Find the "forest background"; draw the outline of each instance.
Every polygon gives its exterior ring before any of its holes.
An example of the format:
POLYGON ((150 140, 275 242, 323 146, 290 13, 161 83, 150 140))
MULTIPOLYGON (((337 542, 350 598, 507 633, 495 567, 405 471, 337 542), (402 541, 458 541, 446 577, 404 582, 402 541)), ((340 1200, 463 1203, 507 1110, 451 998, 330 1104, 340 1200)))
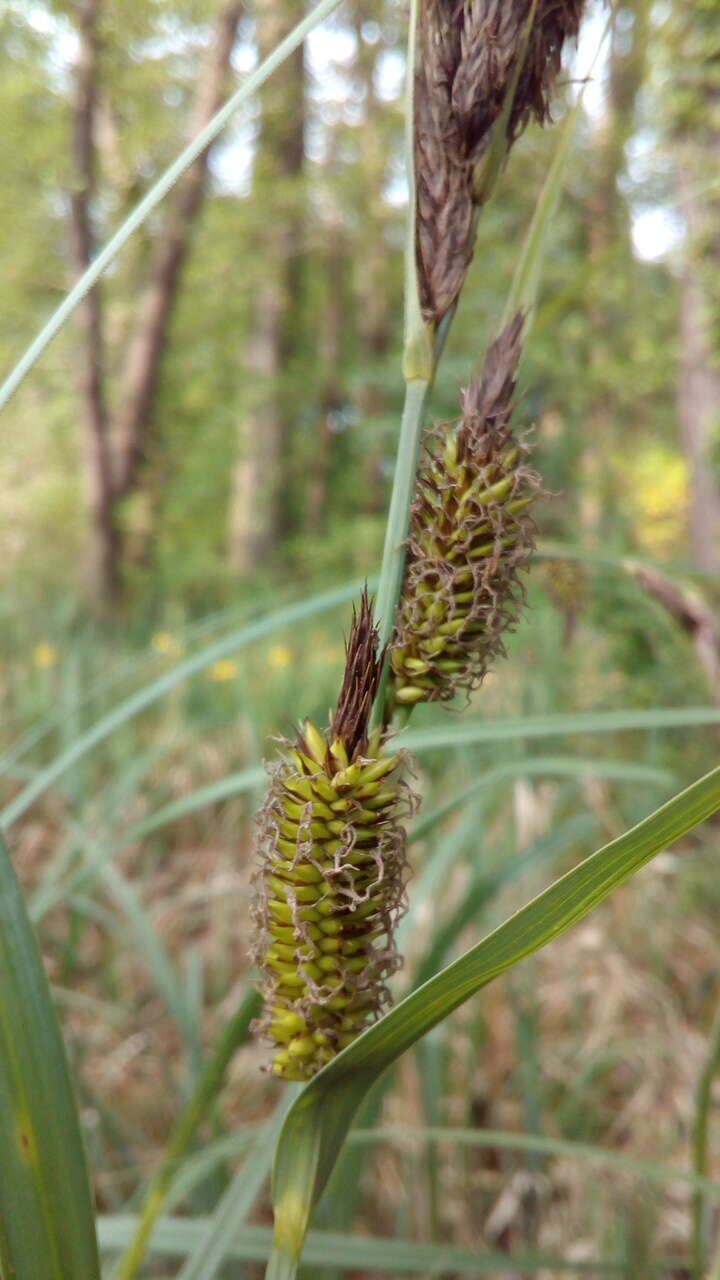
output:
MULTIPOLYGON (((396 2, 349 3, 311 35, 153 213, 4 410, 0 463, 0 624, 3 794, 11 843, 41 937, 75 1066, 100 1209, 125 1209, 162 1151, 216 1029, 248 981, 248 865, 257 789, 231 784, 259 764, 266 739, 308 713, 322 722, 338 685, 352 589, 342 585, 378 571, 401 407, 404 7, 396 2), (339 599, 291 627, 281 610, 337 587, 339 599), (232 644, 248 621, 279 610, 279 622, 261 641, 232 644)), ((421 759, 426 804, 492 766, 501 776, 442 823, 446 893, 423 870, 408 949, 411 972, 422 971, 427 942, 442 934, 447 955, 584 853, 597 833, 610 838, 713 762, 717 729, 704 724, 720 698, 720 174, 720 4, 620 2, 587 87, 559 209, 551 225, 535 322, 521 371, 521 408, 549 494, 538 511, 539 549, 528 583, 529 611, 512 640, 510 659, 473 699, 468 722, 514 720, 517 731, 499 745, 451 743, 464 719, 423 708, 417 727, 449 726, 450 740, 421 759), (458 910, 481 869, 485 890, 471 919, 458 910)), ((717 867, 712 825, 649 868, 586 924, 455 1017, 404 1065, 386 1104, 386 1123, 516 1132, 598 1147, 685 1169, 720 986, 717 867)), ((0 13, 0 214, 4 300, 0 316, 0 366, 6 371, 114 228, 235 84, 303 15, 300 1, 94 0, 51 4, 8 0, 0 13)), ((577 1259, 619 1257, 629 1277, 684 1250, 693 1211, 688 1186, 630 1171, 597 1173, 575 1154, 429 1143, 418 1134, 407 1146, 379 1138, 367 1158, 377 1175, 340 1223, 384 1235, 502 1250, 564 1249, 577 1259)), ((521 140, 487 211, 434 398, 437 419, 456 416, 458 389, 497 328, 519 247, 558 140, 533 126, 521 140)), ((213 1120, 215 1138, 261 1122, 279 1091, 258 1069, 263 1050, 250 1044, 239 1052, 213 1120)), ((577 53, 561 82, 555 116, 574 100, 602 39, 608 12, 591 4, 577 53)), ((186 1205, 199 1214, 214 1204, 240 1156, 231 1149, 187 1190, 186 1205)))

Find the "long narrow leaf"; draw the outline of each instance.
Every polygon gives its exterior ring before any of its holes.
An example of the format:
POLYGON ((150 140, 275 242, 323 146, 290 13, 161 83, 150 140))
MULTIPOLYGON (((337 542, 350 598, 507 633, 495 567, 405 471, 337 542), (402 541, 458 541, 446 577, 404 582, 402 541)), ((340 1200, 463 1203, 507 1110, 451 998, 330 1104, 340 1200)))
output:
POLYGON ((38 947, 5 843, 0 835, 0 1269, 7 1280, 99 1280, 99 1266, 89 1183, 75 1100, 64 1047, 38 947))
POLYGON ((288 1280, 295 1275, 310 1215, 335 1162, 358 1105, 379 1074, 430 1029, 491 980, 569 929, 662 849, 720 808, 720 767, 685 790, 625 834, 596 852, 552 885, 455 962, 400 1003, 324 1068, 306 1087, 289 1112, 278 1145, 274 1170, 275 1248, 267 1275, 274 1280, 288 1280))
POLYGON ((228 1185, 205 1229, 195 1243, 186 1263, 179 1274, 178 1280, 214 1280, 226 1260, 230 1256, 239 1225, 244 1222, 252 1210, 271 1170, 273 1147, 292 1096, 291 1090, 273 1115, 259 1130, 246 1160, 228 1185))
MULTIPOLYGON (((338 1267, 346 1271, 379 1271, 383 1276, 410 1275, 439 1276, 449 1273, 471 1276, 512 1276, 540 1272, 546 1275, 567 1275, 627 1276, 627 1258, 580 1261, 538 1251, 511 1254, 499 1252, 474 1251, 446 1244, 425 1243, 374 1237, 354 1236, 332 1232, 313 1232, 308 1237, 305 1261, 314 1268, 313 1275, 321 1268, 338 1267)), ((211 1220, 174 1217, 160 1220, 153 1247, 157 1253, 170 1257, 183 1257, 194 1247, 211 1220)), ((268 1258, 271 1236, 269 1228, 257 1226, 238 1226, 227 1257, 238 1261, 261 1262, 268 1258)), ((120 1248, 133 1229, 134 1219, 130 1214, 102 1218, 99 1223, 101 1243, 104 1249, 120 1248)), ((679 1259, 659 1259, 648 1274, 671 1274, 683 1266, 679 1259)))
POLYGON ((687 708, 655 708, 632 710, 598 711, 515 718, 497 721, 483 720, 439 724, 407 732, 398 739, 402 746, 413 751, 440 749, 490 742, 506 741, 568 734, 617 732, 626 730, 663 729, 720 724, 720 709, 707 707, 687 708))
POLYGON ((168 691, 221 658, 266 637, 282 627, 294 624, 352 599, 361 592, 363 581, 355 581, 300 602, 289 605, 234 631, 181 662, 119 704, 76 739, 30 782, 0 814, 0 826, 6 828, 26 812, 32 804, 79 761, 126 722, 160 699, 168 691))
MULTIPOLYGON (((462 805, 472 794, 518 777, 530 776, 597 777, 612 781, 662 786, 671 785, 673 778, 669 771, 629 760, 567 757, 535 757, 505 762, 490 770, 466 789, 417 822, 411 834, 413 840, 424 839, 436 824, 462 805)), ((230 797, 245 794, 263 785, 267 776, 262 767, 253 767, 229 775, 225 778, 202 787, 179 800, 164 805, 124 832, 121 838, 123 844, 134 842, 192 813, 230 797)), ((535 734, 508 733, 508 726, 515 726, 515 721, 498 722, 503 736, 539 736, 535 734)), ((415 751, 432 750, 437 744, 431 735, 425 744, 411 743, 415 751)), ((483 731, 489 722, 485 722, 477 727, 483 731)), ((562 727, 554 732, 562 733, 562 727)))

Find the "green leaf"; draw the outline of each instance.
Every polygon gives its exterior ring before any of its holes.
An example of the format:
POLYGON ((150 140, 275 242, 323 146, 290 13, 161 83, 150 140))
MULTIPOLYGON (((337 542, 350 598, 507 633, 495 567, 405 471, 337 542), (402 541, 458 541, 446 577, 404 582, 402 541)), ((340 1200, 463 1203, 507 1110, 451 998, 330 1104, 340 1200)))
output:
POLYGON ((332 1169, 358 1105, 380 1073, 445 1017, 491 980, 568 930, 661 850, 720 808, 720 767, 685 790, 625 834, 603 847, 553 884, 450 966, 406 998, 324 1068, 305 1088, 289 1112, 277 1147, 273 1183, 275 1214, 275 1244, 267 1280, 290 1280, 296 1272, 310 1215, 332 1169))
MULTIPOLYGON (((153 1175, 147 1188, 133 1235, 116 1271, 117 1280, 132 1280, 137 1275, 152 1236, 155 1224, 179 1179, 180 1166, 212 1104, 223 1086, 228 1068, 236 1051, 247 1039, 252 1021, 260 1009, 260 996, 252 988, 239 1005, 234 1015, 221 1030, 212 1052, 201 1073, 189 1103, 182 1112, 168 1143, 163 1160, 153 1175)), ((258 1135, 256 1130, 245 1136, 245 1144, 258 1135)), ((184 1174, 188 1171, 189 1160, 183 1167, 184 1174)))
POLYGON ((230 1253, 239 1226, 249 1215, 270 1173, 273 1149, 278 1132, 296 1090, 291 1089, 273 1115, 258 1131, 247 1159, 236 1173, 223 1194, 204 1230, 195 1243, 185 1265, 178 1276, 178 1280, 214 1280, 230 1253))
POLYGON ((99 1266, 90 1188, 75 1099, 63 1043, 39 950, 5 843, 0 836, 0 1267, 7 1280, 99 1280, 99 1266))
POLYGON ((383 1126, 368 1130, 354 1129, 347 1140, 349 1144, 362 1146, 388 1142, 404 1145, 410 1142, 431 1141, 473 1148, 493 1148, 511 1151, 522 1151, 574 1159, 631 1174, 641 1179, 655 1183, 675 1182, 690 1186, 716 1199, 720 1199, 720 1183, 698 1173, 631 1156, 624 1153, 609 1151, 591 1144, 535 1134, 526 1134, 500 1130, 446 1127, 383 1126))
MULTIPOLYGON (((626 1277, 627 1258, 586 1261, 569 1260, 539 1251, 516 1253, 473 1251, 456 1246, 327 1232, 312 1232, 308 1237, 305 1260, 315 1274, 322 1268, 339 1268, 345 1271, 378 1271, 384 1277, 402 1275, 442 1276, 451 1273, 470 1276, 511 1276, 543 1271, 545 1275, 593 1275, 626 1277)), ((157 1253, 170 1257, 183 1257, 193 1248, 211 1220, 171 1217, 160 1220, 153 1247, 157 1253)), ((259 1226, 237 1226, 228 1256, 236 1261, 261 1262, 268 1257, 271 1239, 270 1229, 259 1226)), ((103 1249, 120 1247, 135 1225, 131 1214, 100 1218, 100 1235, 103 1249)), ((683 1267, 680 1259, 657 1260, 649 1274, 671 1274, 683 1267)))
POLYGON ((416 822, 410 835, 413 841, 425 839, 438 823, 480 791, 493 788, 506 781, 531 777, 601 778, 611 781, 670 787, 674 779, 669 771, 628 760, 611 760, 571 757, 529 757, 504 762, 484 773, 462 790, 416 822))
POLYGON ((495 742, 569 734, 664 729, 703 725, 708 726, 720 723, 720 709, 707 707, 687 708, 658 708, 583 712, 496 720, 472 720, 453 723, 449 721, 404 733, 397 739, 401 745, 411 751, 443 749, 487 742, 495 742))
MULTIPOLYGON (((598 46, 587 78, 581 86, 575 103, 569 112, 560 131, 550 167, 535 207, 528 231, 518 258, 513 279, 499 329, 505 329, 518 309, 528 316, 535 306, 541 269, 545 251, 546 233, 559 198, 572 142, 582 107, 584 92, 612 23, 611 14, 598 46)), ((527 337, 528 321, 524 330, 527 337)))
MULTIPOLYGON (((673 776, 666 770, 628 760, 593 758, 581 759, 565 757, 529 757, 502 763, 417 823, 411 834, 413 840, 424 838, 435 824, 461 805, 471 794, 504 781, 525 776, 601 777, 611 781, 640 783, 661 786, 670 784, 673 776)), ((476 742, 556 735, 574 731, 568 727, 571 717, 546 717, 535 720, 478 721, 460 725, 444 724, 437 729, 419 730, 403 737, 403 744, 417 752, 455 746, 454 733, 461 732, 460 745, 476 742)), ((180 800, 168 803, 122 833, 121 846, 138 840, 185 816, 225 799, 246 793, 264 785, 267 775, 260 766, 239 771, 196 790, 180 800)), ((642 728, 650 726, 634 723, 631 713, 621 713, 624 718, 621 725, 614 719, 606 725, 594 723, 593 731, 610 731, 619 728, 642 728)), ((720 713, 707 709, 711 719, 699 723, 715 723, 715 716, 720 722, 720 713)), ((578 732, 588 732, 586 717, 579 719, 578 732)), ((594 713, 596 717, 613 716, 617 713, 594 713)))
MULTIPOLYGON (((547 228, 558 202, 570 150, 582 104, 582 90, 575 104, 568 114, 560 131, 552 162, 534 210, 530 225, 519 256, 500 325, 500 331, 507 326, 516 312, 520 310, 528 316, 535 304, 545 247, 547 228)), ((528 325, 526 320, 525 331, 526 337, 528 325)))
MULTIPOLYGON (((707 1176, 709 1164, 709 1132, 713 1099, 713 1086, 720 1067, 720 1009, 716 1014, 709 1036, 708 1052, 698 1082, 695 1103, 695 1112, 692 1137, 692 1158, 694 1173, 699 1177, 707 1176)), ((706 1220, 705 1198, 702 1187, 698 1186, 695 1191, 691 1208, 692 1222, 692 1273, 694 1280, 702 1280, 705 1270, 705 1262, 710 1243, 709 1224, 706 1220)), ((717 1261, 720 1267, 720 1254, 717 1261)))
POLYGON ((0 814, 0 826, 6 828, 24 814, 34 802, 62 777, 81 759, 124 724, 161 698, 168 691, 221 658, 268 636, 283 627, 294 624, 352 599, 360 593, 364 581, 354 581, 283 608, 241 627, 179 663, 120 703, 75 740, 32 779, 29 783, 0 814))

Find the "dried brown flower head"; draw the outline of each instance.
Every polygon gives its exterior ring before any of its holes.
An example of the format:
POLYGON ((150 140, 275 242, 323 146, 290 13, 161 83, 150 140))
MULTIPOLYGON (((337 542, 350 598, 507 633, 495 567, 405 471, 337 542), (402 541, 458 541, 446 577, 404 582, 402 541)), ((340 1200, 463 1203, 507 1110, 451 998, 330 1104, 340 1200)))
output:
POLYGON ((420 467, 413 508, 404 586, 391 654, 395 701, 407 705, 422 701, 447 701, 462 689, 469 692, 479 684, 493 659, 504 652, 503 637, 513 627, 525 596, 519 576, 532 551, 534 526, 528 510, 540 487, 538 475, 527 465, 528 446, 514 437, 509 425, 517 369, 521 350, 523 319, 519 312, 488 351, 481 378, 474 378, 462 397, 462 417, 454 431, 431 432, 420 467))
POLYGON ((475 189, 476 169, 508 101, 507 142, 508 150, 532 117, 542 123, 549 117, 549 97, 558 72, 565 39, 577 34, 585 0, 423 0, 415 105, 415 159, 417 194, 417 258, 423 311, 427 320, 438 322, 458 297, 473 250, 475 209, 483 195, 475 189))

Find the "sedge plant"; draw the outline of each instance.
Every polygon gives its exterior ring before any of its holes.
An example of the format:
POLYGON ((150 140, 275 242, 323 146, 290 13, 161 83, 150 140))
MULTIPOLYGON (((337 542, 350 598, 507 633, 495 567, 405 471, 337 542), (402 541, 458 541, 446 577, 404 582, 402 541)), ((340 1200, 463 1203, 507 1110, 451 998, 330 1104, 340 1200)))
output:
MULTIPOLYGON (((419 702, 448 702, 477 688, 517 620, 523 600, 522 576, 533 546, 532 505, 541 483, 528 461, 528 443, 511 428, 516 379, 545 229, 567 151, 566 142, 541 201, 511 298, 503 325, 462 395, 458 423, 423 432, 432 383, 472 254, 477 217, 517 136, 532 115, 543 122, 565 39, 578 32, 581 4, 451 4, 413 4, 408 41, 407 158, 411 193, 406 250, 405 402, 377 601, 377 630, 366 594, 351 629, 338 708, 324 733, 307 721, 272 772, 268 798, 260 816, 256 953, 267 1008, 257 1027, 274 1045, 270 1069, 283 1078, 310 1082, 291 1107, 278 1144, 274 1173, 275 1237, 267 1280, 291 1280, 297 1272, 313 1206, 322 1192, 355 1111, 383 1069, 480 986, 569 926, 654 852, 665 818, 657 815, 565 877, 479 946, 384 1015, 386 979, 399 962, 393 945, 394 923, 403 901, 405 857, 401 786, 410 765, 398 755, 393 732, 419 702)), ((691 795, 716 794, 718 776, 710 775, 691 795)))
MULTIPOLYGON (((657 853, 720 808, 720 769, 702 778, 631 829, 581 862, 469 950, 390 1009, 389 979, 398 967, 397 925, 406 901, 406 826, 415 806, 411 748, 443 741, 442 730, 398 734, 415 705, 449 701, 476 688, 518 619, 533 539, 532 505, 541 483, 530 463, 527 439, 512 428, 513 399, 548 219, 560 184, 572 129, 565 127, 522 254, 509 302, 494 339, 461 395, 458 422, 423 433, 433 381, 473 253, 477 222, 514 144, 531 118, 545 123, 564 44, 579 28, 582 0, 412 0, 408 42, 407 163, 410 193, 406 258, 404 375, 406 394, 382 565, 375 599, 360 593, 347 643, 345 675, 327 728, 304 719, 294 739, 280 746, 260 816, 254 919, 264 1007, 257 1028, 270 1041, 269 1070, 291 1084, 273 1171, 274 1235, 267 1275, 272 1280, 292 1280, 300 1265, 309 1221, 359 1107, 386 1068, 481 987, 570 928, 657 853)), ((5 1280, 98 1280, 100 1274, 80 1126, 48 986, 10 860, 0 844, 0 1156, 0 1270, 5 1280)), ((252 999, 221 1038, 150 1190, 119 1274, 135 1277, 179 1160, 218 1089, 234 1047, 245 1038, 252 999)), ((38 795, 114 729, 211 657, 269 632, 276 622, 262 619, 184 663, 96 724, 30 782, 2 816, 7 824, 23 815, 38 795)), ((191 159, 185 152, 118 232, 8 379, 0 396, 10 396, 83 295, 191 159)), ((235 1237, 233 1213, 245 1213, 265 1171, 263 1161, 230 1184, 209 1227, 217 1226, 210 1261, 203 1265, 201 1239, 182 1272, 184 1278, 215 1275, 235 1237)), ((234 96, 195 145, 207 144, 230 114, 337 1, 324 0, 234 96)), ((358 594, 345 589, 287 611, 288 620, 358 594)), ((467 741, 493 738, 492 725, 467 725, 467 741)), ((258 775, 251 769, 235 789, 255 787, 258 775)), ((629 713, 621 723, 649 722, 647 713, 629 713)), ((269 1253, 262 1232, 249 1247, 269 1253)))

